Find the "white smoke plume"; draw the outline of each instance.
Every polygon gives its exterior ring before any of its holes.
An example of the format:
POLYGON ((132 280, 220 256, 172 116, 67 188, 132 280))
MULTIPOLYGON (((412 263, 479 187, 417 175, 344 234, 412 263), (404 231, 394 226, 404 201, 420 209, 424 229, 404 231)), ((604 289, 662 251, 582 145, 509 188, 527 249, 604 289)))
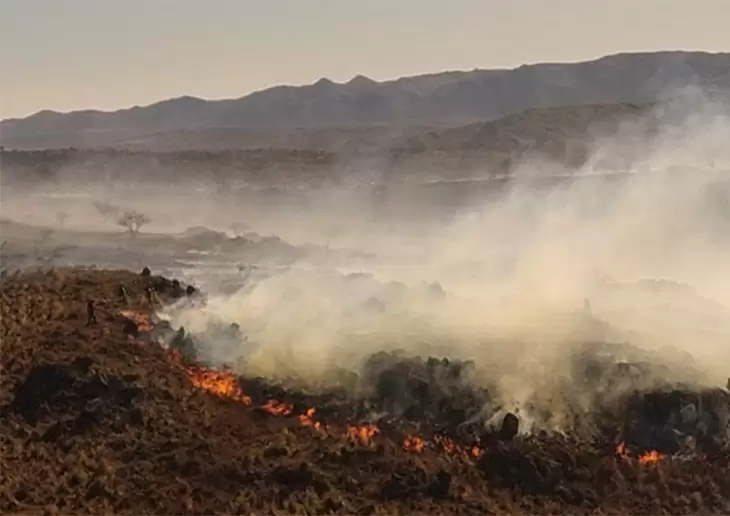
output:
MULTIPOLYGON (((84 195, 150 215, 149 239, 137 239, 164 251, 170 236, 153 234, 160 231, 181 231, 192 225, 223 230, 244 226, 261 235, 276 235, 293 245, 320 244, 289 267, 260 260, 258 267, 284 270, 264 279, 254 273, 246 287, 233 294, 212 295, 207 308, 172 312, 173 323, 205 337, 217 323, 238 323, 246 339, 238 343, 207 338, 205 354, 216 362, 233 363, 244 372, 275 378, 295 376, 314 382, 336 382, 338 369, 358 369, 365 358, 379 350, 402 349, 407 353, 473 359, 486 383, 497 384, 516 407, 538 394, 547 398, 568 379, 576 341, 628 342, 670 364, 693 365, 699 372, 690 379, 701 384, 724 386, 730 373, 730 184, 730 120, 727 105, 693 94, 628 119, 609 134, 600 124, 589 131, 590 155, 585 165, 574 170, 538 154, 527 156, 510 170, 512 179, 466 183, 444 178, 435 184, 387 183, 382 189, 359 180, 341 181, 343 185, 268 197, 252 191, 243 198, 223 195, 200 179, 195 185, 149 185, 131 190, 122 184, 66 185, 72 195, 84 195), (458 206, 448 217, 435 205, 458 206)), ((81 225, 100 232, 83 237, 95 241, 103 229, 121 231, 102 219, 89 201, 76 212, 60 196, 40 203, 21 196, 3 199, 3 215, 18 212, 33 224, 44 219, 53 226, 60 209, 69 214, 65 227, 81 225)), ((360 164, 351 171, 376 182, 388 175, 375 165, 364 175, 360 164)), ((205 286, 228 292, 211 274, 205 286)), ((127 240, 113 240, 121 253, 127 240)), ((487 177, 494 171, 484 170, 472 175, 487 177)), ((444 176, 434 168, 426 177, 444 176)), ((202 163, 200 177, 207 177, 202 163)))
POLYGON ((722 105, 699 100, 696 95, 624 124, 617 133, 594 136, 590 161, 577 171, 532 156, 514 169, 511 187, 494 200, 462 208, 458 217, 439 223, 382 222, 361 202, 338 199, 338 191, 321 192, 322 204, 318 213, 282 212, 273 231, 306 240, 324 219, 331 225, 327 238, 332 249, 347 246, 369 254, 350 259, 327 256, 249 286, 234 295, 212 298, 205 312, 187 310, 173 315, 174 321, 195 332, 204 332, 213 319, 239 323, 248 340, 235 349, 218 350, 214 341, 208 352, 219 361, 235 361, 249 373, 275 377, 298 376, 324 382, 335 368, 356 368, 362 359, 377 350, 394 349, 472 359, 519 404, 540 390, 555 388, 557 378, 567 374, 574 342, 586 340, 628 342, 642 349, 658 351, 667 363, 694 364, 701 374, 692 380, 706 385, 725 385, 730 369, 730 148, 730 118, 722 105), (578 181, 555 181, 552 186, 536 188, 532 172, 538 164, 542 174, 582 176, 578 181))

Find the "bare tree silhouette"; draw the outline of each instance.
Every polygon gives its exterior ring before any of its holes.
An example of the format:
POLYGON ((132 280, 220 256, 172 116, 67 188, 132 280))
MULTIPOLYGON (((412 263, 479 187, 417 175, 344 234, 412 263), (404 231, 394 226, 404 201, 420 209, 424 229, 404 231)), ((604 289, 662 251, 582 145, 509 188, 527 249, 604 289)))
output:
POLYGON ((117 220, 117 224, 126 228, 131 236, 135 236, 138 234, 141 227, 151 222, 148 216, 142 213, 134 211, 125 211, 117 220))

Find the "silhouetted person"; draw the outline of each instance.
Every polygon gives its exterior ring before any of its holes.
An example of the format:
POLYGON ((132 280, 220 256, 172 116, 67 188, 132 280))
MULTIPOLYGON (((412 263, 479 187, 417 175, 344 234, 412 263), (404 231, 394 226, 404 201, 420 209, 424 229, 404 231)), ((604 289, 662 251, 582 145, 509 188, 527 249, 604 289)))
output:
POLYGON ((96 320, 94 301, 92 300, 88 300, 87 303, 87 326, 89 326, 93 324, 97 324, 97 318, 96 320))
POLYGON ((128 300, 127 291, 124 285, 120 285, 118 291, 118 293, 119 297, 123 304, 127 305, 128 304, 128 300))
POLYGON ((146 288, 147 299, 151 307, 154 307, 154 290, 150 287, 146 288))

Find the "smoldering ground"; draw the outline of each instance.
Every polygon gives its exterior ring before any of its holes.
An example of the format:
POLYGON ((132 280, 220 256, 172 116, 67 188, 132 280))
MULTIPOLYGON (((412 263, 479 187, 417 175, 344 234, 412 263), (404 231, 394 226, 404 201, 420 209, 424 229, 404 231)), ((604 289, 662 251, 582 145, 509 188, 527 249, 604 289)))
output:
MULTIPOLYGON (((396 185, 370 187, 355 181, 331 188, 291 192, 251 193, 244 198, 224 194, 214 185, 148 185, 133 192, 114 182, 85 191, 68 183, 69 191, 148 214, 151 221, 145 232, 176 231, 195 225, 230 231, 241 224, 261 234, 275 234, 294 244, 316 243, 321 247, 281 273, 261 279, 252 274, 244 288, 232 295, 211 296, 207 308, 170 311, 173 322, 199 335, 204 354, 214 362, 234 364, 244 372, 274 378, 295 377, 324 385, 337 381, 339 369, 360 371, 365 360, 376 351, 401 349, 406 353, 472 359, 480 373, 471 380, 498 390, 510 405, 521 406, 538 395, 547 401, 571 379, 576 351, 584 342, 627 342, 651 355, 648 360, 673 366, 663 379, 724 386, 729 372, 730 308, 730 177, 730 119, 720 105, 694 98, 662 105, 647 116, 626 119, 616 132, 606 134, 600 126, 593 129, 591 157, 581 169, 568 169, 539 155, 527 156, 511 170, 511 179, 396 185), (212 331, 215 322, 239 324, 244 338, 235 339, 212 331), (464 195, 463 189, 489 192, 488 196, 464 195), (439 203, 459 208, 438 210, 439 203)), ((124 231, 101 219, 88 198, 68 209, 67 227, 90 225, 124 231)), ((53 221, 61 205, 33 204, 20 197, 13 202, 31 218, 53 221)), ((12 211, 4 199, 2 212, 12 211)))
MULTIPOLYGON (((341 368, 360 370, 364 361, 377 350, 402 350, 407 354, 447 356, 472 360, 480 372, 472 381, 485 382, 500 392, 506 405, 518 407, 538 398, 551 405, 573 375, 575 358, 586 342, 631 344, 612 358, 616 361, 645 359, 663 368, 658 378, 645 378, 646 382, 681 382, 704 386, 725 386, 730 371, 730 238, 730 119, 717 105, 697 104, 671 105, 643 120, 628 120, 618 133, 595 136, 593 158, 581 170, 569 170, 534 155, 512 171, 515 178, 497 200, 466 206, 449 222, 411 225, 401 220, 386 224, 357 212, 367 203, 336 202, 336 191, 323 192, 330 219, 341 229, 330 233, 332 249, 345 244, 367 253, 365 258, 329 258, 296 266, 282 274, 251 283, 232 296, 213 297, 205 309, 171 311, 172 322, 202 336, 216 323, 238 322, 245 339, 222 346, 213 339, 202 340, 212 360, 237 364, 244 372, 274 378, 294 377, 327 384, 341 368), (527 177, 536 163, 556 176, 574 175, 576 179, 537 189, 527 177)), ((291 212, 292 227, 306 234, 307 213, 291 212)), ((590 403, 590 399, 572 396, 573 403, 590 403)), ((286 215, 279 215, 278 224, 286 225, 286 215)), ((327 212, 321 207, 312 220, 327 212)))

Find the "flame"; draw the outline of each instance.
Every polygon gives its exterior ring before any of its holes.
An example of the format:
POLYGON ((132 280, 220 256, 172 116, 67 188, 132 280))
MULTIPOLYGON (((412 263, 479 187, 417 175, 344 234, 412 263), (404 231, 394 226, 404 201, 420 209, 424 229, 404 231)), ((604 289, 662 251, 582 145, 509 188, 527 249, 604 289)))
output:
POLYGON ((236 375, 228 372, 193 368, 188 368, 187 371, 191 381, 194 386, 212 393, 217 396, 232 399, 248 405, 252 405, 252 399, 242 392, 236 375))
POLYGON ((122 316, 135 322, 137 326, 139 332, 148 333, 152 333, 154 325, 153 324, 150 315, 145 313, 134 310, 125 310, 120 312, 122 316))
POLYGON ((287 416, 291 414, 293 410, 293 405, 289 403, 281 402, 274 400, 268 400, 262 407, 262 409, 273 415, 278 416, 287 416))
POLYGON ((404 439, 403 446, 403 450, 412 452, 419 453, 424 452, 425 446, 425 442, 421 437, 413 435, 407 435, 404 439))
POLYGON ((433 437, 433 442, 444 452, 450 455, 459 455, 465 458, 479 458, 485 451, 478 446, 473 444, 471 447, 460 445, 452 439, 444 436, 437 435, 433 437))
MULTIPOLYGON (((451 455, 459 455, 468 458, 479 458, 485 452, 479 446, 473 445, 470 447, 458 445, 456 442, 449 438, 437 435, 430 441, 444 452, 451 455)), ((422 453, 428 445, 428 441, 417 435, 409 435, 404 438, 403 447, 405 451, 416 453, 422 453)))
POLYGON ((662 454, 655 450, 646 452, 639 457, 639 464, 648 464, 657 462, 663 459, 664 457, 662 454))
MULTIPOLYGON (((639 464, 644 465, 658 462, 664 458, 664 455, 659 452, 654 450, 643 453, 638 459, 639 464)), ((621 441, 617 446, 615 451, 616 455, 620 457, 628 460, 629 456, 627 447, 624 441, 621 441)))
MULTIPOLYGON (((246 405, 252 405, 252 398, 242 392, 237 376, 231 372, 208 369, 199 364, 190 365, 179 349, 168 349, 166 353, 169 360, 183 368, 195 387, 209 392, 214 395, 240 402, 246 405)), ((351 442, 370 447, 374 445, 373 438, 381 432, 377 425, 368 424, 357 426, 349 425, 345 431, 345 437, 351 442)), ((451 439, 443 436, 435 436, 431 441, 448 454, 461 454, 466 457, 480 457, 484 451, 476 445, 469 448, 461 446, 451 439)), ((121 311, 122 315, 136 322, 140 332, 152 332, 155 325, 148 314, 132 310, 121 311)), ((294 410, 293 404, 270 399, 260 408, 275 416, 290 416, 294 410)), ((332 428, 326 428, 321 422, 314 420, 315 408, 310 408, 298 416, 301 426, 311 427, 320 432, 336 431, 332 428)), ((424 438, 416 435, 407 435, 403 442, 403 450, 419 453, 423 452, 428 444, 424 438)), ((195 357, 195 362, 199 362, 199 358, 195 357)))
POLYGON ((444 451, 449 454, 453 454, 457 451, 457 447, 453 440, 449 438, 442 436, 436 435, 433 439, 434 443, 440 447, 444 451))
POLYGON ((302 425, 312 427, 319 432, 322 428, 320 422, 314 420, 313 417, 315 412, 315 408, 310 408, 303 414, 299 415, 299 420, 302 425))
POLYGON ((358 442, 365 446, 373 446, 373 437, 381 432, 376 425, 368 424, 367 425, 357 426, 348 426, 347 431, 347 439, 353 442, 358 442))
POLYGON ((183 356, 181 351, 177 349, 168 349, 166 352, 169 359, 174 363, 180 365, 182 365, 184 360, 183 361, 183 356))
MULTIPOLYGON (((231 372, 207 369, 199 365, 187 366, 180 350, 168 350, 167 355, 171 361, 183 367, 195 387, 205 390, 217 396, 231 399, 247 405, 252 405, 252 399, 242 392, 237 376, 231 372)), ((480 457, 485 451, 478 446, 465 447, 456 443, 452 438, 436 435, 430 442, 449 455, 457 454, 466 457, 480 457)), ((374 446, 373 438, 381 432, 376 425, 367 424, 359 426, 348 426, 345 435, 349 441, 366 446, 374 446)), ((134 321, 140 333, 152 333, 154 324, 149 314, 133 310, 127 310, 120 312, 123 316, 134 321)), ((269 399, 261 408, 274 416, 290 416, 294 409, 293 404, 269 399)), ((419 453, 424 452, 428 443, 423 437, 415 435, 406 435, 403 442, 403 450, 411 452, 419 453)), ((310 408, 298 416, 301 425, 313 428, 318 431, 327 431, 319 421, 314 420, 315 408, 310 408)), ((653 450, 640 455, 638 461, 641 465, 656 463, 665 457, 657 451, 653 450)), ((628 459, 628 450, 625 442, 621 441, 616 447, 615 452, 617 456, 628 459)))

